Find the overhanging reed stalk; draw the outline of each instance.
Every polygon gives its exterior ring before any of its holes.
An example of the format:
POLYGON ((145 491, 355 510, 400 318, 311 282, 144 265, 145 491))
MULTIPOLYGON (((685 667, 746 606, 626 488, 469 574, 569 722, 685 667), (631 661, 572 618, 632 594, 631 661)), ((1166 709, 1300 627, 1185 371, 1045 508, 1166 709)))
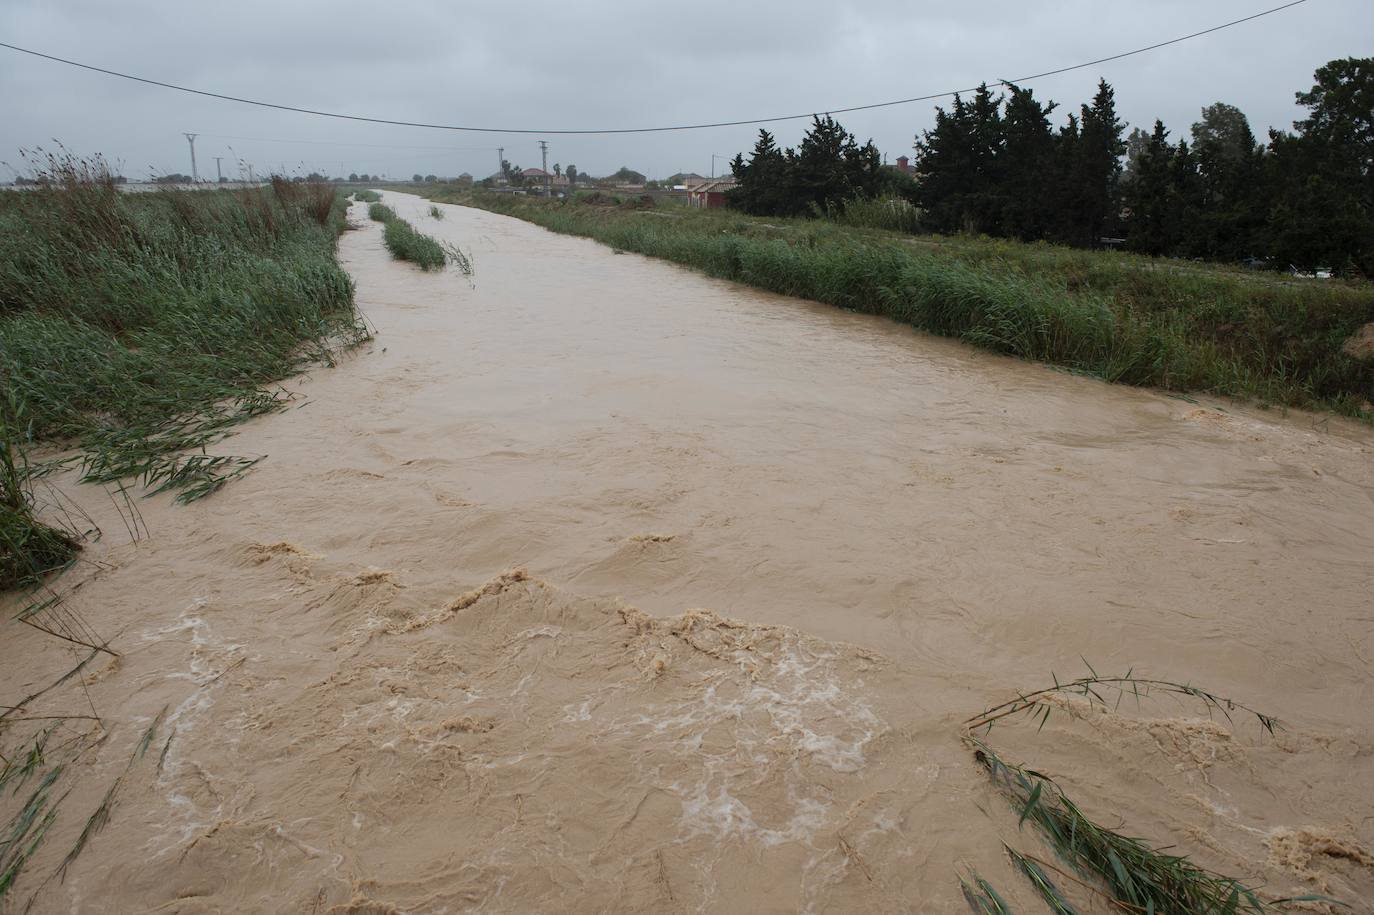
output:
POLYGON ((1281 725, 1278 719, 1230 699, 1189 684, 1157 679, 1135 677, 1129 669, 1124 676, 1098 676, 1093 670, 1092 675, 1061 683, 1055 678, 1052 686, 1021 694, 1015 698, 965 720, 964 727, 970 731, 991 727, 997 720, 1020 714, 1033 715, 1043 727, 1054 707, 1043 701, 1054 694, 1077 695, 1102 708, 1116 708, 1129 695, 1136 701, 1156 693, 1184 696, 1198 700, 1209 713, 1218 712, 1231 721, 1231 712, 1240 711, 1252 716, 1271 737, 1281 725))
MULTIPOLYGON (((1337 902, 1317 895, 1268 900, 1244 882, 1195 865, 1186 855, 1171 854, 1138 838, 1104 827, 1087 816, 1052 777, 1005 759, 974 731, 986 734, 997 720, 1024 714, 1044 725, 1050 708, 1043 700, 1055 694, 1080 695, 1099 708, 1114 708, 1126 695, 1139 699, 1154 692, 1185 696, 1198 701, 1209 712, 1243 711, 1256 718, 1264 732, 1273 735, 1280 725, 1274 717, 1193 685, 1132 676, 1104 677, 1089 669, 1092 675, 1025 693, 966 720, 963 740, 1018 816, 1018 827, 1031 822, 1059 857, 1081 878, 1069 879, 1127 915, 1260 915, 1288 902, 1337 902)), ((1055 915, 1076 915, 1076 911, 1047 873, 1045 862, 1006 846, 1010 858, 1055 915)))
POLYGON ((1090 819, 1048 775, 1007 762, 984 742, 968 736, 975 758, 1010 802, 1021 821, 1034 824, 1060 857, 1081 873, 1103 881, 1110 901, 1121 911, 1199 915, 1229 915, 1268 912, 1268 908, 1255 891, 1238 880, 1215 873, 1193 864, 1186 856, 1168 854, 1149 845, 1142 839, 1126 836, 1102 826, 1090 819))

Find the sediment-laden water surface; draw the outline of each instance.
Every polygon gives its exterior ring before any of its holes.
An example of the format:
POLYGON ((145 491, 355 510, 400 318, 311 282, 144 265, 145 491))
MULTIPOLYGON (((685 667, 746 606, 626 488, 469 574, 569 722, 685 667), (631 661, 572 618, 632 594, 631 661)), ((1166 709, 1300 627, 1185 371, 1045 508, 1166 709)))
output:
MULTIPOLYGON (((1369 912, 1374 869, 1374 431, 1341 420, 1166 397, 1015 362, 871 318, 738 287, 481 211, 448 206, 438 222, 419 198, 387 193, 387 202, 420 229, 472 251, 475 277, 427 274, 388 258, 375 223, 343 236, 340 252, 378 337, 339 365, 290 382, 299 406, 245 425, 218 450, 269 458, 215 497, 181 508, 160 497, 141 503, 150 536, 133 543, 99 490, 57 481, 106 531, 58 587, 117 651, 32 705, 30 715, 100 714, 107 738, 69 765, 70 793, 10 897, 38 912, 961 911, 958 874, 982 873, 1022 912, 1040 906, 1003 856, 1003 840, 1045 856, 959 740, 963 719, 1016 694, 1094 669, 1195 683, 1281 719, 1279 732, 1160 696, 1106 710, 1063 699, 1043 731, 1032 720, 1001 721, 987 738, 1009 757, 1051 773, 1092 816, 1279 895, 1324 892, 1369 912), (117 780, 108 818, 59 877, 60 863, 117 780)), ((74 663, 61 642, 10 624, 0 678, 6 696, 28 695, 74 663)))

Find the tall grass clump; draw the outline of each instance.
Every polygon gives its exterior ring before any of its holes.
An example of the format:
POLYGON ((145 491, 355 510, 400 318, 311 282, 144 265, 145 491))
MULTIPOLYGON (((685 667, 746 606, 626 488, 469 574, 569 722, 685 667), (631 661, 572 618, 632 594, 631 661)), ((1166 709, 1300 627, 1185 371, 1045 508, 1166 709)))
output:
POLYGON ((1343 351, 1342 344, 1374 317, 1374 283, 1312 281, 1180 261, 1166 262, 1135 255, 968 237, 913 236, 895 228, 911 217, 883 200, 851 201, 829 221, 749 217, 732 211, 684 209, 670 214, 626 210, 571 200, 554 201, 480 192, 461 194, 438 188, 429 196, 523 218, 557 232, 587 236, 618 249, 667 259, 716 276, 777 292, 880 315, 1013 356, 1053 364, 1115 382, 1257 399, 1262 403, 1322 408, 1374 420, 1374 359, 1359 359, 1343 351))
POLYGON ((833 207, 822 215, 842 225, 914 234, 921 230, 921 211, 906 198, 895 196, 851 199, 841 206, 833 207))
POLYGON ((415 230, 411 224, 394 216, 384 223, 383 238, 385 245, 395 258, 413 262, 424 270, 439 269, 443 268, 447 260, 444 248, 434 239, 415 230))
POLYGON ((381 197, 377 192, 366 189, 360 189, 353 193, 354 198, 359 202, 372 203, 380 202, 381 197))
MULTIPOLYGON (((424 270, 442 269, 451 256, 444 247, 433 238, 417 231, 410 223, 398 216, 394 210, 377 201, 369 206, 369 218, 383 223, 383 241, 395 259, 413 262, 424 270)), ((467 276, 471 274, 470 262, 459 252, 453 259, 462 268, 467 276)), ((430 207, 431 215, 442 219, 442 212, 436 207, 430 207)))
MULTIPOLYGON (((101 159, 83 161, 65 154, 45 157, 46 186, 30 192, 0 194, 0 368, 12 414, 6 419, 4 452, 19 473, 15 456, 39 442, 77 449, 85 481, 110 481, 133 476, 190 500, 210 493, 252 462, 204 454, 204 449, 239 421, 281 407, 281 397, 263 387, 368 336, 354 309, 352 283, 334 259, 335 241, 344 227, 344 199, 327 185, 277 179, 260 189, 121 194, 101 159)), ((24 499, 6 482, 3 510, 6 529, 21 521, 24 499)))

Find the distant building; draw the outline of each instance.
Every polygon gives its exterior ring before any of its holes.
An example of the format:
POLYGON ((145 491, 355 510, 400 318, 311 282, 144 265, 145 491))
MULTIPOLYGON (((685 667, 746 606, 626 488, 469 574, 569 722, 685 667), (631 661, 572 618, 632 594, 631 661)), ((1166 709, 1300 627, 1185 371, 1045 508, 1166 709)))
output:
POLYGON ((698 208, 720 208, 726 205, 726 192, 735 186, 735 181, 732 177, 724 179, 707 179, 689 183, 686 187, 688 194, 688 202, 690 206, 698 208))
POLYGON ((469 173, 463 173, 456 179, 459 186, 471 187, 474 182, 473 176, 469 173))
POLYGON ((900 172, 907 174, 912 174, 915 170, 907 156, 899 156, 896 160, 895 169, 900 172))

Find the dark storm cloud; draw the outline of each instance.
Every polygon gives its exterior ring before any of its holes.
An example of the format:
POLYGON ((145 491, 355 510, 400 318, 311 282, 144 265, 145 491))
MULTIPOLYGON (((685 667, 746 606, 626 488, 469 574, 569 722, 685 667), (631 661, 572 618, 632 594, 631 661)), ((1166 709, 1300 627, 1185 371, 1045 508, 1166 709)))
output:
MULTIPOLYGON (((1078 63, 1205 28, 1276 4, 1277 0, 1018 3, 977 4, 788 2, 616 3, 275 2, 201 3, 10 0, 0 8, 0 40, 164 81, 293 105, 404 120, 540 129, 650 126, 795 114, 942 91, 1078 63)), ((242 156, 265 168, 485 175, 496 168, 496 152, 452 148, 505 146, 507 159, 537 165, 537 137, 446 132, 341 122, 232 104, 104 77, 0 49, 0 158, 16 163, 18 148, 59 141, 80 152, 101 151, 124 162, 128 174, 190 169, 182 131, 197 131, 202 174, 213 174, 213 156, 242 156)), ((1298 117, 1292 93, 1310 86, 1312 70, 1334 57, 1367 54, 1374 31, 1374 5, 1365 0, 1311 0, 1295 9, 1145 55, 1031 83, 1039 97, 1060 101, 1059 118, 1090 97, 1099 75, 1114 83, 1122 118, 1146 129, 1159 116, 1179 137, 1208 103, 1224 99, 1247 112, 1258 135, 1298 117)), ((687 133, 551 138, 553 161, 604 174, 623 164, 660 177, 679 170, 709 171, 712 153, 730 155, 751 145, 756 128, 739 127, 687 133)), ((934 102, 842 115, 841 122, 894 157, 910 150, 913 134, 932 123, 934 102)), ((805 122, 769 125, 785 146, 797 142, 805 122)))

